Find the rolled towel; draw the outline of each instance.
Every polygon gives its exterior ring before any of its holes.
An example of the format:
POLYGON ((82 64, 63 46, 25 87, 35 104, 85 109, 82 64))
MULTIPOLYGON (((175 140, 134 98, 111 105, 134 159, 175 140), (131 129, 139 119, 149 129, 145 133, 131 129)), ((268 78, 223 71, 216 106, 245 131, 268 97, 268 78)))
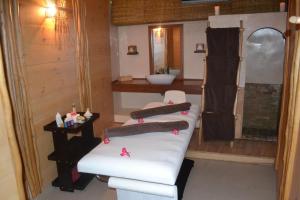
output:
POLYGON ((191 106, 191 103, 187 102, 185 103, 175 104, 163 106, 152 108, 142 110, 131 112, 131 118, 136 119, 149 117, 157 115, 175 113, 173 112, 185 111, 189 110, 191 106))
POLYGON ((134 124, 125 126, 110 128, 105 129, 105 137, 111 138, 109 137, 127 136, 140 134, 152 132, 170 132, 174 130, 182 130, 186 129, 190 126, 189 125, 187 121, 175 121, 171 122, 155 122, 140 124, 134 124))

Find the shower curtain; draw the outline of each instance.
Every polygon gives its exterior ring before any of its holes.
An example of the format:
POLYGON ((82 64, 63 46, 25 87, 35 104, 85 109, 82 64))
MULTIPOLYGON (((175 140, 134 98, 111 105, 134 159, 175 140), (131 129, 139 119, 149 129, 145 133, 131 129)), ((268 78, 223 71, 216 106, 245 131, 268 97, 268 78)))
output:
POLYGON ((202 123, 204 140, 230 140, 234 139, 234 130, 235 118, 233 112, 237 89, 237 84, 236 86, 238 69, 240 59, 239 56, 239 28, 207 28, 207 35, 208 55, 206 60, 207 64, 206 81, 204 92, 205 101, 204 106, 204 110, 202 114, 202 123))

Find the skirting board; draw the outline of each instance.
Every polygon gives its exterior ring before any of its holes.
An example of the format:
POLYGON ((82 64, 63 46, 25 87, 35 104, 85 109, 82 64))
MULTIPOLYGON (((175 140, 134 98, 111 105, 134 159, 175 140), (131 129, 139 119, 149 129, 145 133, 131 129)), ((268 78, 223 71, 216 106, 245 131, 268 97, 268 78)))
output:
POLYGON ((191 158, 205 159, 216 160, 224 161, 237 162, 243 163, 260 164, 274 164, 274 158, 268 157, 258 157, 242 155, 237 155, 218 153, 210 152, 196 151, 188 150, 186 156, 186 157, 191 158))

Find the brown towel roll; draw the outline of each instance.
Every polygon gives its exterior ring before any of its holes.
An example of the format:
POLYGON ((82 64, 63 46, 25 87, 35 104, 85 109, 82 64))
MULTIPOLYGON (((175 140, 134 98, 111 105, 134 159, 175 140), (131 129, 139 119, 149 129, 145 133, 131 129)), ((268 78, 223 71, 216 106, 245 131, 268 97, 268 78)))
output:
POLYGON ((135 119, 144 118, 157 115, 164 114, 168 114, 181 111, 186 111, 190 109, 191 105, 191 103, 187 102, 186 103, 174 104, 158 107, 141 110, 137 111, 131 112, 131 118, 135 119))
POLYGON ((155 122, 140 124, 136 124, 118 127, 105 129, 105 136, 108 137, 127 136, 141 134, 151 132, 168 132, 174 130, 174 129, 181 130, 188 129, 189 125, 187 121, 175 121, 171 122, 155 122))

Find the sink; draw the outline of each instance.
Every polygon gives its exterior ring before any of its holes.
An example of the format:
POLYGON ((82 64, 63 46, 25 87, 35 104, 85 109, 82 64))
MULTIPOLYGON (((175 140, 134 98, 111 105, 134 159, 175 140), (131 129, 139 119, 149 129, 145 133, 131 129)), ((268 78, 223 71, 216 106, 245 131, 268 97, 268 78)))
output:
POLYGON ((168 85, 170 85, 173 81, 175 79, 175 75, 169 74, 156 74, 152 75, 147 75, 146 78, 151 84, 168 85))
POLYGON ((170 68, 169 71, 169 73, 174 75, 177 76, 180 74, 180 69, 170 68))

